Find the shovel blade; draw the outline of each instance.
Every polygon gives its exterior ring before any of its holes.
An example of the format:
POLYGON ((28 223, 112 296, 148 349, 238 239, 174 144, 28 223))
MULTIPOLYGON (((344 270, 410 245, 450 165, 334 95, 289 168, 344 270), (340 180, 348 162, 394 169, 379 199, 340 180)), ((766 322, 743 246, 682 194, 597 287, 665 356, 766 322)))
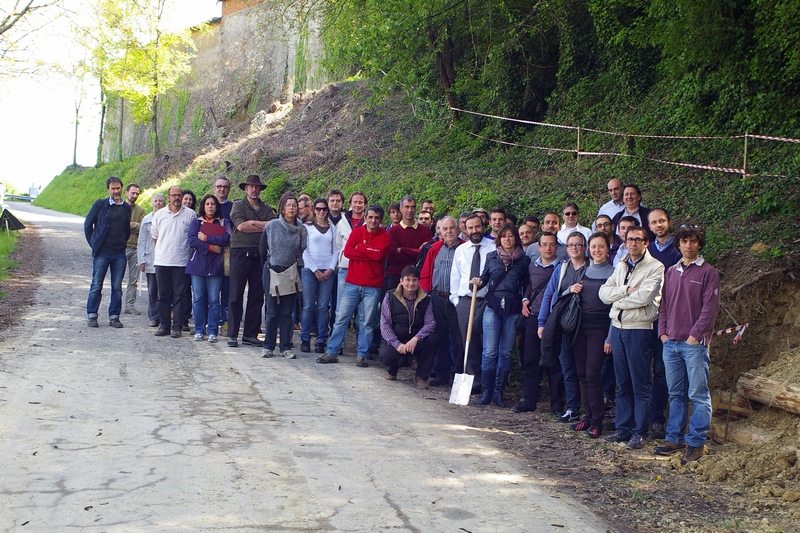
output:
POLYGON ((457 405, 468 405, 471 393, 474 377, 473 375, 467 374, 455 374, 449 402, 449 403, 457 405))

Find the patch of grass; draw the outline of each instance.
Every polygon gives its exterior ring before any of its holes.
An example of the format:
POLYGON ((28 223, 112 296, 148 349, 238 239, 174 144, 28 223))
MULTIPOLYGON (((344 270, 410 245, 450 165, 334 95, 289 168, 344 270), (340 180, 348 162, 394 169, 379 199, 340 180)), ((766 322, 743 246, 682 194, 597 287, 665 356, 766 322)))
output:
MULTIPOLYGON (((4 280, 10 277, 10 269, 16 268, 19 264, 9 259, 10 254, 16 249, 18 236, 17 232, 6 233, 5 231, 0 231, 0 281, 4 280)), ((5 294, 0 292, 0 298, 5 294)))

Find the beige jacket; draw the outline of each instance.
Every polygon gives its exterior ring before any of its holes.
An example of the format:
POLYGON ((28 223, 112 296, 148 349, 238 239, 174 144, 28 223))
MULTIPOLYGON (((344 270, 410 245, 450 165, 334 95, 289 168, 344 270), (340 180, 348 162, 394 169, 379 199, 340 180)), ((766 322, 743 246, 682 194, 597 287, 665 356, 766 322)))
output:
POLYGON ((604 303, 613 305, 609 314, 614 327, 627 330, 638 329, 652 329, 653 323, 658 317, 658 313, 664 276, 664 267, 662 263, 653 257, 649 252, 645 251, 645 255, 635 267, 626 285, 625 278, 628 271, 627 259, 629 254, 625 255, 616 267, 613 274, 599 290, 599 297, 604 303), (627 291, 628 287, 637 287, 637 290, 628 295, 627 291))

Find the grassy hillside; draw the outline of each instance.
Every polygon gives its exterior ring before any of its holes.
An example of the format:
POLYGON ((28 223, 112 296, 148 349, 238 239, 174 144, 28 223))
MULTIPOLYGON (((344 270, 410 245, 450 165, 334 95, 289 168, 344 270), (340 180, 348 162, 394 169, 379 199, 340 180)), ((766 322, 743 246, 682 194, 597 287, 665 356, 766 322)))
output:
MULTIPOLYGON (((211 182, 229 160, 231 164, 232 197, 242 197, 237 185, 250 173, 260 174, 270 184, 263 197, 274 206, 282 192, 289 190, 320 196, 335 186, 346 193, 363 190, 370 201, 384 206, 406 194, 435 199, 437 211, 455 214, 464 210, 501 206, 518 215, 535 214, 541 217, 548 209, 558 212, 567 200, 579 204, 582 224, 589 225, 598 207, 607 200, 606 182, 613 177, 640 184, 647 206, 668 208, 676 223, 691 221, 709 226, 709 255, 714 256, 725 248, 749 246, 758 241, 768 244, 764 255, 774 256, 793 251, 792 241, 798 234, 797 200, 800 196, 800 179, 747 177, 711 171, 680 168, 639 159, 601 157, 576 159, 574 154, 500 145, 470 136, 469 123, 456 122, 418 120, 403 93, 377 98, 362 81, 334 85, 299 100, 286 122, 259 135, 248 135, 208 150, 186 167, 167 174, 144 190, 139 204, 148 207, 152 193, 173 184, 192 189, 198 196, 211 190, 211 182)), ((137 158, 92 169, 68 170, 53 181, 35 202, 39 205, 84 215, 93 200, 105 194, 104 182, 108 175, 119 175, 125 183, 134 180, 147 185, 143 175, 152 162, 137 158)), ((549 131, 534 130, 523 134, 522 145, 562 146, 568 141, 549 131)))

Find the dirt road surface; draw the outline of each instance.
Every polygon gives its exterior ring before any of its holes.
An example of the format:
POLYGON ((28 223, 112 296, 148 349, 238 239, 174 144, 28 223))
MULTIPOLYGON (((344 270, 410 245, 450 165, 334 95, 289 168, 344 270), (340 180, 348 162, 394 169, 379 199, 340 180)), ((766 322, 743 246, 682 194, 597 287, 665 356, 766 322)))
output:
POLYGON ((607 526, 579 503, 552 490, 552 482, 494 444, 468 422, 464 409, 447 403, 448 390, 417 390, 407 372, 396 382, 386 381, 377 362, 366 369, 355 368, 354 357, 344 357, 339 365, 317 365, 312 354, 299 354, 297 360, 261 359, 260 349, 195 342, 191 336, 155 338, 144 316, 123 315, 124 330, 107 327, 108 285, 104 290, 99 329, 87 329, 85 306, 92 263, 80 218, 15 203, 14 215, 38 227, 47 254, 34 305, 0 344, 0 460, 2 465, 0 529, 8 531, 195 531, 359 531, 404 530, 417 532, 562 531, 607 531, 607 526))

